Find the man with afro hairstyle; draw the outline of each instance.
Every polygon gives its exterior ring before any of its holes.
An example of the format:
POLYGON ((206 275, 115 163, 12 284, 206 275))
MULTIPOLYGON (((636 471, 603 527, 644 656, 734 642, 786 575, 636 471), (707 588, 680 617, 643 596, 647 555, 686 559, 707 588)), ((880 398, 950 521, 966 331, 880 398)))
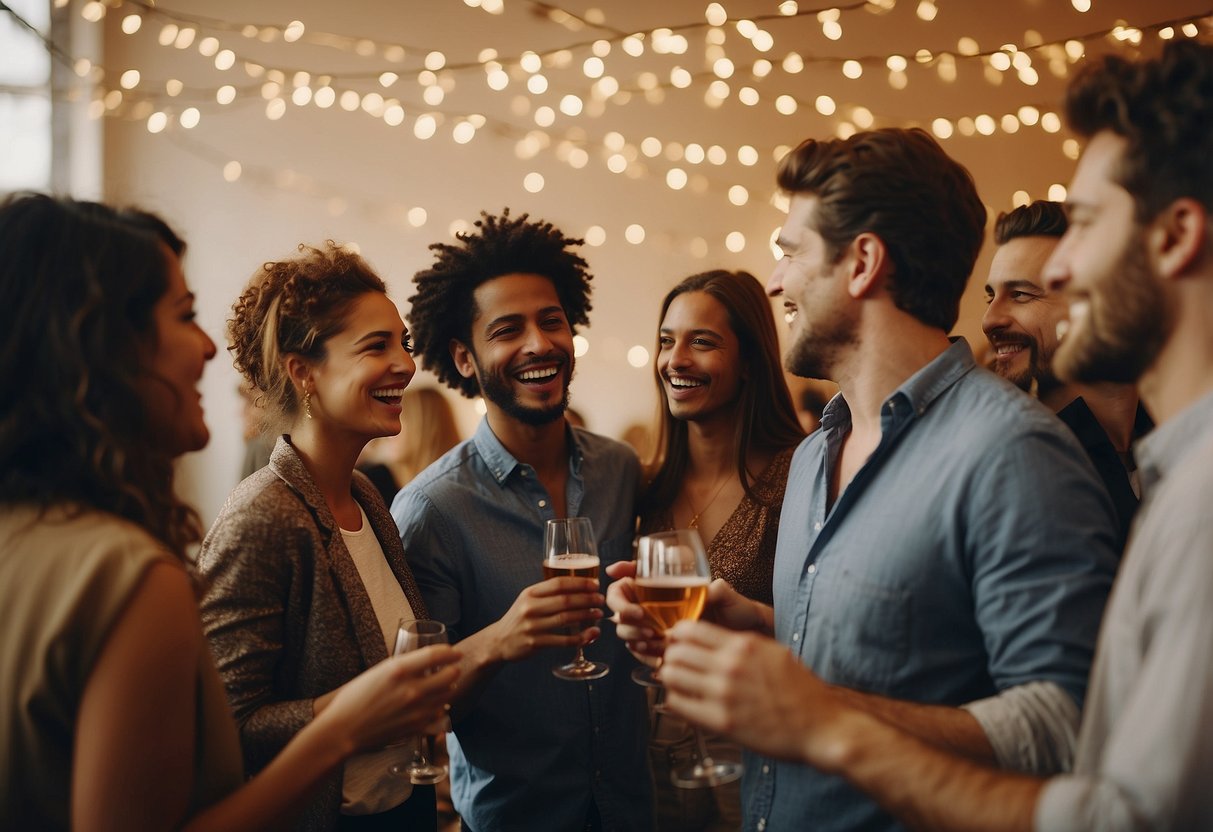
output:
POLYGON ((391 506, 407 555, 432 616, 444 622, 464 655, 460 685, 452 702, 451 773, 453 800, 467 830, 646 830, 652 828, 652 796, 645 749, 647 718, 643 693, 628 676, 634 662, 611 627, 604 633, 597 625, 604 601, 599 580, 568 577, 542 579, 545 522, 554 518, 590 517, 602 565, 630 559, 638 460, 627 446, 568 425, 564 416, 574 367, 573 328, 588 324, 590 278, 586 262, 571 249, 583 241, 566 237, 550 223, 511 217, 507 208, 499 217, 486 214, 454 244, 434 244, 435 263, 416 275, 409 319, 424 367, 467 397, 483 396, 487 412, 475 435, 440 458, 401 491, 391 506), (577 645, 585 646, 588 658, 611 666, 607 676, 573 682, 553 676, 552 668, 568 661, 577 645))

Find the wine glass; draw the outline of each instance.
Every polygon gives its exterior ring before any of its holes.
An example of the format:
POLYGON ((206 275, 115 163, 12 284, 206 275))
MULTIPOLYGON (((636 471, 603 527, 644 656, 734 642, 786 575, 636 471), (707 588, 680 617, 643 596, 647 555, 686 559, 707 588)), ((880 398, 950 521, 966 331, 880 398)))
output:
MULTIPOLYGON (((417 737, 413 760, 406 765, 392 765, 389 770, 392 774, 407 775, 411 783, 418 785, 432 785, 445 779, 448 774, 448 767, 434 761, 436 737, 431 735, 417 737)), ((398 655, 416 650, 429 645, 447 643, 448 639, 445 626, 442 622, 425 619, 403 619, 399 622, 393 655, 398 655)))
MULTIPOLYGON (((599 559, 590 519, 585 517, 575 517, 548 520, 546 524, 543 572, 545 580, 556 577, 574 577, 599 579, 599 559)), ((610 669, 606 663, 589 661, 585 656, 583 649, 579 644, 572 662, 551 669, 554 675, 564 680, 585 681, 597 679, 607 675, 610 669)))
MULTIPOLYGON (((686 529, 663 532, 647 536, 647 541, 638 546, 635 585, 638 603, 645 611, 654 629, 663 634, 681 620, 697 620, 705 608, 711 576, 705 548, 697 530, 686 529)), ((741 778, 743 769, 740 763, 714 760, 709 753, 705 739, 697 726, 691 726, 697 750, 697 759, 671 770, 671 779, 674 785, 683 788, 700 788, 718 786, 741 778)))

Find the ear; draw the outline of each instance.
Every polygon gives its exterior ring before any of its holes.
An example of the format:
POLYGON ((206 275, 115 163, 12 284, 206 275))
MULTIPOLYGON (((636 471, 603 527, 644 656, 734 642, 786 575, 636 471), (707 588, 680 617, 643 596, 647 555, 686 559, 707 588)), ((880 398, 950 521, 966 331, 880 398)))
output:
POLYGON ((846 258, 847 266, 847 289, 850 296, 857 299, 873 296, 883 284, 885 275, 891 270, 892 262, 885 244, 875 233, 863 232, 855 237, 848 246, 846 258))
POLYGON ((475 378, 475 365, 472 356, 471 350, 461 342, 456 339, 451 339, 449 347, 451 356, 456 369, 465 378, 475 378))
POLYGON ((1147 229, 1145 240, 1149 257, 1157 273, 1166 279, 1179 277, 1187 273, 1194 263, 1202 258, 1208 236, 1208 215, 1201 203, 1191 197, 1184 197, 1174 201, 1155 218, 1147 229))
POLYGON ((314 386, 312 378, 312 365, 298 354, 291 353, 285 356, 285 369, 295 388, 300 391, 310 389, 314 386))

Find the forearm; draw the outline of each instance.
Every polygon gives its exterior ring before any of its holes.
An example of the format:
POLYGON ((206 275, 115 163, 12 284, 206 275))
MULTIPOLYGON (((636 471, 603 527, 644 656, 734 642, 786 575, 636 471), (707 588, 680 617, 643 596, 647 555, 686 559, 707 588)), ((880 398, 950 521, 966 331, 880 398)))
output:
POLYGON ((841 737, 832 749, 834 769, 912 828, 945 832, 1028 832, 1032 829, 1034 812, 1044 781, 1032 777, 998 771, 954 755, 897 728, 865 711, 847 711, 835 733, 841 737))
POLYGON ((188 832, 240 832, 244 830, 284 830, 293 828, 299 812, 307 803, 307 797, 323 779, 331 775, 354 750, 348 739, 317 722, 295 736, 268 766, 236 792, 193 818, 184 828, 188 832))
POLYGON ((999 765, 994 750, 980 722, 970 712, 954 707, 922 704, 903 701, 841 687, 832 688, 842 701, 931 745, 991 766, 999 765))

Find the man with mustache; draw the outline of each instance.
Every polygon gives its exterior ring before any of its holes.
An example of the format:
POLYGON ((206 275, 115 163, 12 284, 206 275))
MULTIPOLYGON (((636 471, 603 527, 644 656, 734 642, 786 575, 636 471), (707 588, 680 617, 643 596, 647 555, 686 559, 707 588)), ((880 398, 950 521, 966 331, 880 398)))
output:
POLYGON ((1167 44, 1160 58, 1134 63, 1113 56, 1089 67, 1071 85, 1065 110, 1072 130, 1088 140, 1068 193, 1069 229, 1043 270, 1050 291, 1064 292, 1070 302, 1070 328, 1055 357, 1059 377, 1078 382, 1135 383, 1159 424, 1138 448, 1144 498, 1103 622, 1072 773, 1047 780, 993 770, 942 749, 865 710, 823 682, 774 641, 698 622, 675 627, 663 671, 672 710, 775 757, 800 762, 844 778, 906 822, 925 829, 995 832, 1029 830, 1213 830, 1213 535, 1213 514, 1207 505, 1213 485, 1213 118, 1213 47, 1188 41, 1167 44))
POLYGON ((590 517, 602 564, 630 559, 639 466, 635 454, 623 444, 567 425, 565 414, 574 367, 573 328, 588 324, 590 278, 586 262, 572 249, 582 241, 568 238, 549 223, 511 217, 508 210, 500 216, 485 215, 454 244, 435 244, 436 262, 415 276, 417 289, 408 318, 424 367, 467 397, 483 396, 487 414, 474 435, 432 464, 398 494, 392 508, 410 565, 432 616, 444 622, 463 653, 461 682, 452 702, 452 796, 466 831, 493 832, 500 830, 647 830, 652 828, 652 800, 646 753, 647 713, 642 689, 630 681, 631 658, 614 632, 604 633, 587 650, 590 658, 611 664, 611 673, 590 682, 554 678, 551 668, 571 657, 574 646, 595 641, 603 600, 597 579, 563 577, 542 580, 545 521, 553 518, 590 517))
POLYGON ((1131 443, 1145 435, 1153 425, 1133 385, 1106 383, 1084 385, 1059 380, 1051 368, 1061 329, 1068 325, 1065 300, 1047 291, 1040 272, 1068 227, 1064 208, 1060 203, 1040 200, 997 216, 993 235, 998 248, 992 260, 985 289, 988 306, 982 324, 994 358, 990 368, 1055 411, 1076 435, 1112 498, 1119 526, 1118 552, 1123 547, 1140 494, 1136 467, 1130 449, 1131 443))

